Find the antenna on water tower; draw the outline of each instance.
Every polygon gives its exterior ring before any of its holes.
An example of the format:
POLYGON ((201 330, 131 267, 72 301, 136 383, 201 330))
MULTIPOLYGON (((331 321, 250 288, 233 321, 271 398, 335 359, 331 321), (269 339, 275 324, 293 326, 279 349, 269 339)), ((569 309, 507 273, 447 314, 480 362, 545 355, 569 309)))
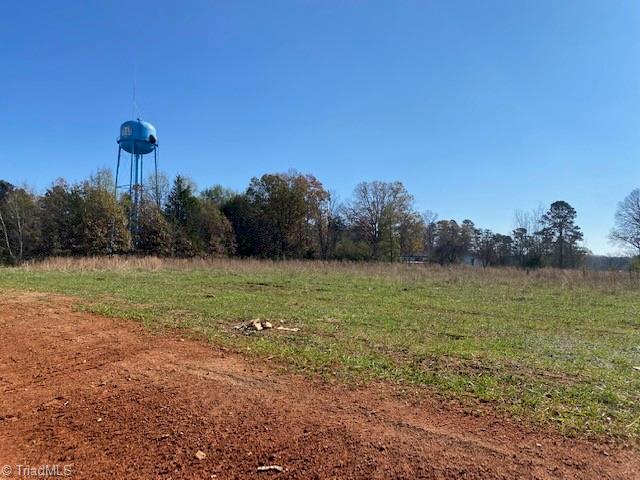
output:
POLYGON ((138 110, 136 99, 137 74, 137 65, 134 65, 133 79, 132 92, 132 118, 137 118, 140 116, 138 110))
POLYGON ((120 134, 117 141, 118 145, 118 151, 114 193, 117 199, 119 190, 127 190, 131 201, 129 224, 134 242, 137 236, 139 223, 139 213, 140 205, 143 199, 143 176, 144 170, 143 165, 144 155, 153 153, 154 158, 155 190, 156 202, 160 208, 158 177, 158 142, 156 128, 150 123, 142 120, 136 116, 136 84, 134 75, 133 96, 133 116, 136 120, 130 120, 123 123, 120 128, 120 134), (130 167, 129 184, 118 185, 122 152, 123 150, 130 155, 130 167))

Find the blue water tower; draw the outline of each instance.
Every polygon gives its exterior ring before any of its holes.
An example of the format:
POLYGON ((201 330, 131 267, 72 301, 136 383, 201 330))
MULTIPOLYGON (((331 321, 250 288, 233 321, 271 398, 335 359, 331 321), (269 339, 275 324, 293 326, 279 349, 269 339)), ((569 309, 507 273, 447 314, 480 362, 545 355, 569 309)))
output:
POLYGON ((118 140, 118 154, 115 183, 116 197, 119 189, 128 189, 131 200, 130 226, 132 233, 136 234, 138 225, 138 209, 142 200, 143 190, 144 156, 153 153, 154 161, 156 199, 159 207, 158 168, 157 164, 158 156, 158 139, 156 130, 153 125, 138 118, 137 120, 130 120, 123 123, 120 128, 120 134, 118 140), (130 172, 128 184, 118 185, 120 170, 122 150, 130 155, 130 172))
POLYGON ((131 154, 139 154, 143 155, 153 152, 157 146, 157 134, 154 126, 147 122, 138 119, 125 122, 120 126, 120 135, 118 142, 122 149, 131 154))

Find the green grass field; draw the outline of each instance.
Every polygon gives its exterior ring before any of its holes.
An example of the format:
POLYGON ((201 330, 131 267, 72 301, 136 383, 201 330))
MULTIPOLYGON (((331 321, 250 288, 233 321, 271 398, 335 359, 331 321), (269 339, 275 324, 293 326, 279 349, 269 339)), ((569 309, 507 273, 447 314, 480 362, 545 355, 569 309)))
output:
POLYGON ((78 307, 106 315, 137 319, 152 328, 176 328, 207 337, 212 342, 259 356, 267 356, 287 366, 313 374, 331 376, 340 381, 387 380, 415 385, 466 401, 489 401, 500 410, 537 422, 552 422, 565 432, 613 436, 636 442, 640 439, 640 368, 640 325, 640 285, 627 275, 547 271, 527 273, 511 270, 442 269, 422 266, 382 265, 336 265, 313 263, 274 263, 251 261, 185 262, 133 261, 53 262, 43 266, 0 270, 0 288, 56 292, 79 297, 78 307), (258 318, 270 321, 276 326, 299 327, 298 333, 269 330, 244 336, 232 327, 243 321, 258 318))

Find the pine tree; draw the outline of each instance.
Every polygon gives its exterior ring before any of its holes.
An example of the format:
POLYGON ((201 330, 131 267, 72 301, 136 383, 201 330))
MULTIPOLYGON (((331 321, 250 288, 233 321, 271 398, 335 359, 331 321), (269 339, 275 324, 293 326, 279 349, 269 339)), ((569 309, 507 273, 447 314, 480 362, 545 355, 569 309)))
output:
POLYGON ((62 179, 58 179, 45 193, 40 200, 42 239, 42 255, 47 256, 62 256, 82 254, 82 199, 78 188, 71 187, 62 179))
POLYGON ((166 217, 170 227, 171 235, 171 253, 176 256, 181 257, 192 257, 197 255, 202 252, 201 242, 199 238, 197 221, 199 216, 200 207, 197 199, 193 194, 191 186, 185 177, 178 175, 174 181, 173 186, 168 196, 165 212, 166 217))
POLYGON ((564 201, 557 201, 552 203, 549 210, 542 216, 543 227, 538 234, 542 236, 544 242, 547 246, 552 257, 552 265, 561 268, 565 268, 568 266, 576 266, 577 260, 581 255, 583 251, 577 246, 583 237, 580 227, 575 224, 575 220, 577 215, 576 211, 571 205, 564 201))

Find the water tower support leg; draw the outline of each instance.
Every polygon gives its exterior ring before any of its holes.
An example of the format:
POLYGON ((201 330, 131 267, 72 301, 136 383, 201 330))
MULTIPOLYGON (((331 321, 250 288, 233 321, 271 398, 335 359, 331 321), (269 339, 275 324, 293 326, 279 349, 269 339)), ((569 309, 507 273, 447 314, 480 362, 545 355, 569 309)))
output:
POLYGON ((131 154, 130 165, 130 174, 129 187, 129 191, 130 199, 133 200, 133 174, 134 160, 134 156, 135 155, 131 154))
POLYGON ((155 192, 156 200, 158 208, 162 207, 160 206, 161 201, 159 195, 159 188, 158 171, 157 152, 158 148, 157 145, 154 149, 154 154, 155 182, 155 192))
POLYGON ((117 202, 118 179, 120 166, 121 153, 121 149, 120 144, 118 148, 117 164, 115 177, 114 194, 117 202))
POLYGON ((137 229, 137 216, 139 189, 139 155, 135 153, 135 166, 133 194, 134 195, 133 200, 134 222, 134 228, 137 229))
POLYGON ((130 159, 130 168, 129 191, 129 200, 130 204, 129 213, 129 227, 132 232, 133 225, 133 207, 132 209, 133 203, 133 176, 134 156, 135 155, 131 154, 130 159))
POLYGON ((142 198, 142 184, 141 186, 142 178, 142 154, 135 154, 135 183, 134 187, 133 208, 133 224, 132 222, 134 238, 137 235, 139 226, 139 208, 142 198))

